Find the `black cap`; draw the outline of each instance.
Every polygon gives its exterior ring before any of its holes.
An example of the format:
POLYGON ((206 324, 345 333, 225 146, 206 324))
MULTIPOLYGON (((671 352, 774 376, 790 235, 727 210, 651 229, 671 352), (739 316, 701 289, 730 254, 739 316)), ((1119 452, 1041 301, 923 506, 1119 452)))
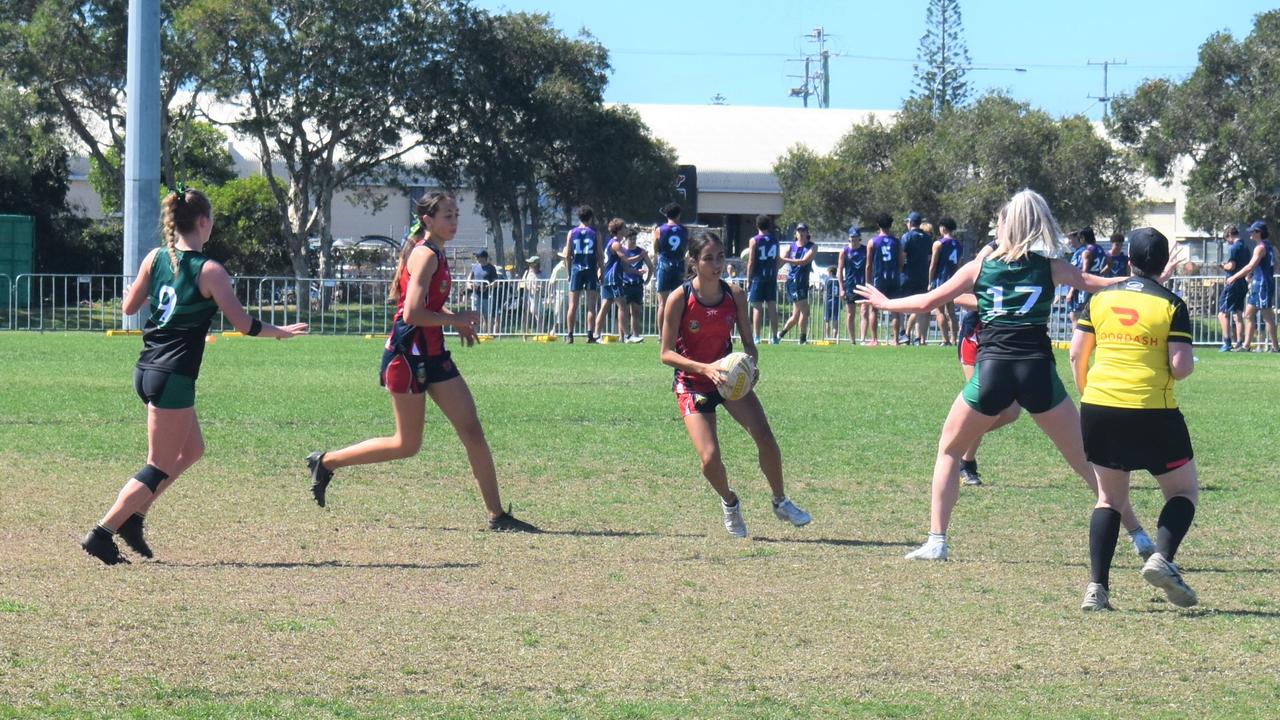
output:
POLYGON ((1258 232, 1261 234, 1261 238, 1268 239, 1269 235, 1267 225, 1262 220, 1253 222, 1248 229, 1249 233, 1258 232))
POLYGON ((1148 227, 1133 229, 1127 236, 1129 247, 1129 257, 1133 266, 1148 276, 1158 276, 1164 269, 1168 262, 1170 249, 1167 238, 1156 229, 1148 227))
POLYGON ((475 257, 479 258, 484 256, 486 259, 489 255, 486 249, 482 249, 475 252, 475 257))
POLYGON ((807 224, 803 223, 796 224, 796 231, 801 231, 808 232, 808 228, 807 224))

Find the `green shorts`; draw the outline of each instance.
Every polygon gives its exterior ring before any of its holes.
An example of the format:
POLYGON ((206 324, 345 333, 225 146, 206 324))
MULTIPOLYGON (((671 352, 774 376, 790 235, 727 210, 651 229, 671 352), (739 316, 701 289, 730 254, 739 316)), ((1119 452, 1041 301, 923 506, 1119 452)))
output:
POLYGON ((985 415, 996 416, 1015 402, 1032 414, 1038 414, 1054 408, 1068 396, 1051 358, 1011 360, 1003 359, 979 359, 969 381, 962 391, 962 397, 971 408, 985 415))
POLYGON ((134 379, 135 391, 144 403, 160 409, 182 409, 193 407, 195 403, 195 380, 190 377, 162 370, 135 368, 134 379))

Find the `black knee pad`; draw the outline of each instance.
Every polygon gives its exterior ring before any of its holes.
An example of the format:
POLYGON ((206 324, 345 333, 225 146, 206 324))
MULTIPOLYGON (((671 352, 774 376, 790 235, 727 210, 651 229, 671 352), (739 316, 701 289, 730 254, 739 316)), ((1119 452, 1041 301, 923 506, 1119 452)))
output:
POLYGON ((168 475, 155 466, 148 464, 135 475, 133 479, 139 482, 155 493, 161 483, 169 477, 168 475))

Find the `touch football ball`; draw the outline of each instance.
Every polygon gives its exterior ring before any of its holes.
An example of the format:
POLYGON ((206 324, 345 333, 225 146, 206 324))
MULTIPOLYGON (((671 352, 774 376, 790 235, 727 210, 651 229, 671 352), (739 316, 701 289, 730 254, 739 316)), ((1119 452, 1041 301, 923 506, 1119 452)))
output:
POLYGON ((751 356, 743 352, 734 352, 723 358, 719 364, 719 368, 724 378, 723 382, 717 385, 717 391, 726 400, 739 400, 751 391, 755 380, 756 368, 751 356))

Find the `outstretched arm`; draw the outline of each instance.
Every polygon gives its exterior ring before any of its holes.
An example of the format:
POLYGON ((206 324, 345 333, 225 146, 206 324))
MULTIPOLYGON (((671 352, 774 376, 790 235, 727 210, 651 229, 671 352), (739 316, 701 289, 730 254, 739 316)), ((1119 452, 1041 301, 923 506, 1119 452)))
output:
POLYGON ((199 280, 201 294, 205 297, 213 299, 224 316, 236 330, 247 335, 286 339, 307 332, 308 324, 300 323, 279 327, 259 320, 250 316, 236 296, 231 279, 221 264, 214 261, 206 261, 202 268, 199 280))
POLYGON ((858 285, 854 291, 877 310, 892 312, 919 313, 929 312, 936 308, 954 300, 958 296, 971 290, 980 268, 980 262, 971 261, 959 269, 955 275, 945 283, 931 291, 902 298, 890 299, 872 285, 858 285))

